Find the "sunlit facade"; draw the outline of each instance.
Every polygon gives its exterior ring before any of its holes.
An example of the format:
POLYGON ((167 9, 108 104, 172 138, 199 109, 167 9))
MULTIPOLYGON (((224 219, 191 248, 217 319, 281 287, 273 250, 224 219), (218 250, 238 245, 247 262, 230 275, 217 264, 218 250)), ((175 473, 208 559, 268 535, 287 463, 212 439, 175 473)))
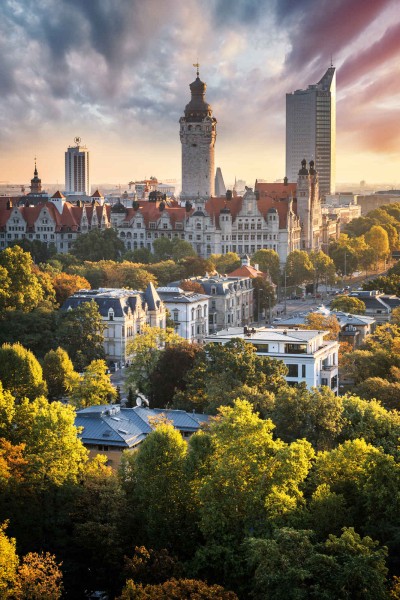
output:
POLYGON ((297 90, 286 95, 286 172, 289 182, 297 182, 298 166, 304 158, 308 160, 313 159, 319 175, 319 188, 321 196, 335 193, 336 173, 336 70, 332 65, 317 84, 308 86, 307 90, 297 90))

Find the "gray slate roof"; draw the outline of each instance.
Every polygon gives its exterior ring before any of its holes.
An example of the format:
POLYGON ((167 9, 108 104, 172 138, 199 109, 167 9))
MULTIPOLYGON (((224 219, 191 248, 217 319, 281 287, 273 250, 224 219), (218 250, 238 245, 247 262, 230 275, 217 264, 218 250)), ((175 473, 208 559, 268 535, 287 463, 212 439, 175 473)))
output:
POLYGON ((128 408, 122 408, 118 405, 92 406, 76 412, 75 427, 83 428, 79 435, 83 443, 87 445, 105 445, 122 448, 132 448, 140 444, 153 429, 149 421, 150 417, 165 417, 172 422, 175 428, 182 432, 193 433, 199 430, 202 424, 208 420, 208 416, 195 413, 188 413, 182 410, 160 409, 152 409, 140 407, 128 408))

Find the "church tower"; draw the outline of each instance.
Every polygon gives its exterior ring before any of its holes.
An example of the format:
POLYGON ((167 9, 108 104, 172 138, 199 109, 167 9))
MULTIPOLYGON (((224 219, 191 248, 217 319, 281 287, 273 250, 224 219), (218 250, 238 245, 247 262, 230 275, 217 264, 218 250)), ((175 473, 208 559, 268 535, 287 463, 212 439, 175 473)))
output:
POLYGON ((31 180, 31 184, 30 189, 31 190, 30 194, 35 195, 41 194, 42 193, 42 189, 41 180, 38 176, 38 172, 36 162, 36 157, 35 160, 35 165, 34 176, 31 180))
POLYGON ((185 108, 184 115, 180 119, 180 137, 182 145, 182 189, 181 198, 188 199, 207 198, 214 195, 215 176, 214 157, 214 151, 216 135, 216 120, 212 115, 212 108, 205 100, 206 84, 199 79, 199 64, 194 64, 197 69, 197 76, 195 81, 190 84, 191 99, 185 108))

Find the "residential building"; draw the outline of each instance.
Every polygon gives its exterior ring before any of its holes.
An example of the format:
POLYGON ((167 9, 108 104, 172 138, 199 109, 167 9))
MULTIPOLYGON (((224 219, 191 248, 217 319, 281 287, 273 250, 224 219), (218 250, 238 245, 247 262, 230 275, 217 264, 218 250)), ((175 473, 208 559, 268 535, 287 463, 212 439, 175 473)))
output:
POLYGON ((165 307, 152 283, 150 283, 145 292, 122 289, 113 289, 101 288, 97 290, 81 290, 67 299, 61 309, 65 311, 76 308, 85 302, 96 301, 102 320, 106 327, 104 333, 104 349, 107 359, 111 363, 116 363, 118 367, 124 365, 133 358, 128 351, 128 345, 142 330, 144 325, 166 329, 166 314, 165 307))
POLYGON ((286 175, 290 182, 295 182, 297 178, 298 165, 303 158, 314 159, 319 176, 320 192, 322 196, 335 193, 336 161, 336 71, 332 65, 317 84, 309 85, 307 89, 300 89, 286 95, 286 175))
POLYGON ((191 99, 185 108, 184 115, 180 119, 180 138, 182 146, 182 188, 181 197, 185 199, 214 196, 215 184, 214 150, 215 146, 217 121, 212 115, 212 108, 205 100, 206 84, 200 80, 198 66, 197 64, 197 76, 195 81, 190 84, 191 99))
POLYGON ((366 308, 365 314, 374 318, 377 322, 379 324, 390 321, 392 310, 400 305, 400 298, 394 295, 388 295, 376 290, 369 291, 361 290, 357 290, 350 293, 348 297, 355 297, 361 300, 365 304, 366 308))
POLYGON ((336 393, 338 392, 338 358, 339 342, 323 340, 326 331, 275 329, 262 327, 258 328, 246 328, 230 328, 206 337, 206 343, 215 343, 224 344, 233 339, 239 338, 253 345, 258 355, 282 360, 288 369, 287 380, 288 384, 296 384, 304 382, 309 390, 313 387, 327 386, 336 393))
MULTIPOLYGON (((209 320, 209 331, 214 332, 229 327, 236 327, 246 325, 253 321, 253 289, 250 277, 233 277, 218 275, 208 275, 207 273, 205 277, 193 277, 188 280, 200 283, 209 299, 209 306, 208 310, 209 320)), ((175 286, 180 282, 173 282, 170 286, 175 286)))
POLYGON ((394 189, 392 190, 380 191, 373 193, 375 194, 358 195, 357 199, 358 203, 361 207, 361 215, 364 216, 368 214, 371 211, 381 207, 382 206, 391 204, 396 203, 400 203, 400 190, 394 189))
POLYGON ((209 296, 199 293, 189 291, 185 291, 178 287, 158 287, 157 292, 169 312, 171 317, 174 322, 175 330, 181 337, 191 342, 203 343, 204 339, 209 334, 209 296))
POLYGON ((156 422, 167 418, 186 440, 201 428, 202 424, 208 421, 208 416, 203 414, 189 413, 181 410, 159 409, 151 409, 140 406, 132 408, 124 408, 119 405, 96 405, 77 411, 75 422, 75 426, 81 429, 78 435, 84 445, 89 451, 91 457, 101 454, 106 455, 108 461, 108 465, 115 469, 119 466, 123 450, 136 450, 139 446, 154 429, 156 422))
POLYGON ((338 339, 340 341, 348 341, 354 348, 358 347, 364 342, 367 335, 371 334, 375 330, 376 324, 375 318, 369 316, 349 314, 341 311, 332 311, 328 308, 322 305, 316 309, 293 314, 281 317, 272 323, 280 328, 295 329, 304 326, 307 322, 307 315, 312 314, 322 315, 325 317, 334 316, 337 318, 340 328, 338 339))
POLYGON ((68 149, 65 153, 65 191, 66 195, 83 194, 89 196, 91 192, 90 181, 89 158, 89 151, 85 146, 81 146, 81 138, 77 137, 75 139, 76 146, 69 146, 68 149))

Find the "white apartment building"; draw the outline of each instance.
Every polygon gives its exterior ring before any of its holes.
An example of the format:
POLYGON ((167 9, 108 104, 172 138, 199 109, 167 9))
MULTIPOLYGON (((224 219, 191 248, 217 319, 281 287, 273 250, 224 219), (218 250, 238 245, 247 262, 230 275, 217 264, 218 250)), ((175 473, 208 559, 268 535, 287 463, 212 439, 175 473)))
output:
POLYGON ((178 287, 159 287, 157 292, 169 312, 174 323, 176 333, 185 339, 191 342, 203 343, 205 338, 209 332, 209 296, 195 292, 185 291, 178 287))
POLYGON ((257 354, 281 360, 288 367, 287 382, 291 384, 295 384, 304 382, 308 388, 326 386, 336 393, 338 392, 338 355, 339 345, 337 341, 324 340, 325 331, 275 329, 262 327, 257 329, 244 327, 246 328, 230 328, 208 336, 204 342, 224 344, 233 339, 239 338, 251 344, 255 347, 257 354))
POLYGON ((307 89, 300 89, 286 95, 286 175, 291 183, 297 180, 298 165, 303 158, 314 160, 319 176, 319 182, 320 192, 322 196, 335 193, 336 165, 336 71, 332 65, 317 84, 309 85, 307 89))
POLYGON ((104 349, 107 359, 110 363, 115 362, 120 366, 131 360, 132 356, 127 352, 127 346, 142 330, 144 325, 166 329, 166 314, 165 307, 151 282, 144 292, 119 289, 101 288, 97 290, 82 290, 69 297, 62 306, 61 310, 68 310, 76 308, 84 302, 96 301, 103 323, 107 326, 104 332, 104 349))

